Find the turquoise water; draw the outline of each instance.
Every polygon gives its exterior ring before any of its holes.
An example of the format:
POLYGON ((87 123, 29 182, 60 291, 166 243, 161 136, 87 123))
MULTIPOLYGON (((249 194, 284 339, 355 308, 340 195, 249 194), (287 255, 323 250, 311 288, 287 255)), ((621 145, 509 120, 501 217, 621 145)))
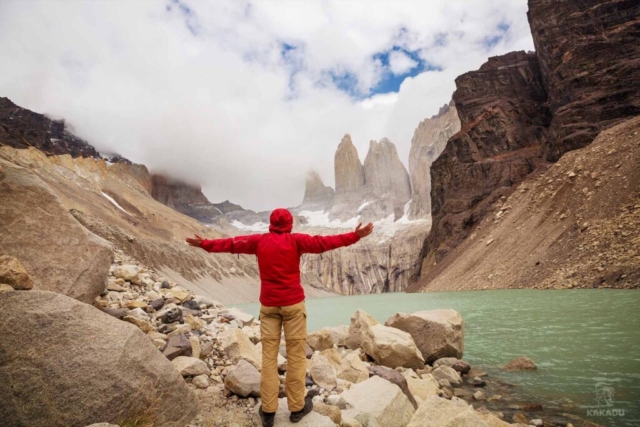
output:
MULTIPOLYGON (((607 426, 640 426, 640 292, 632 290, 593 289, 589 290, 506 290, 411 294, 397 293, 311 299, 307 301, 309 330, 317 330, 325 326, 348 325, 354 310, 363 309, 381 322, 397 312, 409 312, 440 308, 453 308, 461 314, 465 323, 465 345, 464 358, 475 367, 489 371, 490 377, 518 385, 512 392, 524 400, 541 402, 545 407, 573 413, 607 426), (538 371, 508 373, 498 368, 513 358, 522 355, 532 358, 538 364, 538 371), (596 397, 596 387, 603 391, 604 386, 614 395, 599 406, 596 397), (597 416, 596 409, 609 410, 609 416, 597 416)), ((237 306, 257 316, 259 308, 258 303, 237 306)))

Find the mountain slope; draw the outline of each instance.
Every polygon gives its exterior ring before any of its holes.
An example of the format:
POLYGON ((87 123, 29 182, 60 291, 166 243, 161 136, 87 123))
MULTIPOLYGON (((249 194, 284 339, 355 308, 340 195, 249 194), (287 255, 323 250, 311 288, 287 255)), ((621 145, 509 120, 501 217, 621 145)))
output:
POLYGON ((460 245, 441 263, 429 266, 429 274, 410 286, 410 291, 481 289, 531 287, 537 288, 560 287, 640 287, 640 192, 640 117, 636 117, 601 133, 591 145, 565 154, 558 162, 545 170, 541 169, 521 183, 509 197, 503 198, 491 206, 491 213, 478 226, 472 235, 460 245))

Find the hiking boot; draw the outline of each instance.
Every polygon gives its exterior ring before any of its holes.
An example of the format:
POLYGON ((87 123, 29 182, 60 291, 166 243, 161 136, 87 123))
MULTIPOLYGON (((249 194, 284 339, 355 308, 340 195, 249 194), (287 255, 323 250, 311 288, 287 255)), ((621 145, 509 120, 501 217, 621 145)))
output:
POLYGON ((298 423, 307 415, 313 410, 313 403, 312 398, 320 393, 316 390, 310 390, 305 398, 305 403, 303 409, 299 411, 291 412, 289 419, 291 423, 298 423))
POLYGON ((274 427, 275 413, 267 413, 263 411, 262 406, 259 409, 259 414, 262 422, 262 426, 265 427, 274 427))

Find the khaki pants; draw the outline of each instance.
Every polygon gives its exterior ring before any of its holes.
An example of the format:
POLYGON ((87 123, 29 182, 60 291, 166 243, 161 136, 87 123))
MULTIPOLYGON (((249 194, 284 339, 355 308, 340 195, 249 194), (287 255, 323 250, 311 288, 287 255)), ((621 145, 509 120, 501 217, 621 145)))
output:
POLYGON ((282 328, 284 329, 287 355, 287 366, 285 390, 289 408, 292 412, 302 410, 304 406, 305 391, 306 361, 307 315, 304 301, 294 305, 279 307, 273 307, 261 306, 260 313, 262 349, 262 370, 260 387, 263 411, 270 413, 277 411, 278 405, 279 381, 277 367, 277 358, 280 344, 282 328))

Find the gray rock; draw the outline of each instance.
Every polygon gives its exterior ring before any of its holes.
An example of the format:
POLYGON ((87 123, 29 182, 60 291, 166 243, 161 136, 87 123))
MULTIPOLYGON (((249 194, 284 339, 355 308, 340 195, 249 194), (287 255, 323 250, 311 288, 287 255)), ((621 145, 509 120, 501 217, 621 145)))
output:
POLYGON ((323 363, 319 363, 312 366, 310 370, 310 374, 312 379, 314 383, 327 390, 333 390, 337 385, 337 379, 336 374, 333 368, 328 364, 323 363))
POLYGON ((173 365, 183 377, 196 376, 206 374, 206 375, 210 374, 210 370, 205 362, 199 359, 193 357, 183 356, 179 356, 174 359, 171 362, 173 365))
POLYGON ((121 265, 114 268, 113 274, 116 278, 120 278, 126 281, 136 284, 140 284, 140 275, 141 269, 136 265, 121 265))
POLYGON ((299 423, 294 424, 289 421, 290 412, 287 404, 287 400, 284 398, 279 400, 278 409, 275 418, 275 425, 279 427, 282 426, 309 427, 336 427, 336 424, 328 417, 317 412, 313 411, 302 419, 299 423))
POLYGON ((198 375, 193 378, 192 382, 196 387, 201 389, 205 389, 209 387, 209 380, 208 375, 204 374, 200 374, 202 375, 198 375))
POLYGON ((246 361, 241 359, 229 372, 225 380, 225 386, 232 392, 240 396, 245 397, 251 396, 258 397, 260 396, 260 373, 255 367, 246 361))
POLYGON ((192 348, 189 339, 185 333, 181 333, 179 334, 173 335, 168 338, 166 346, 162 351, 162 353, 167 359, 172 360, 180 356, 192 356, 192 348))
POLYGON ((169 361, 159 353, 148 338, 136 327, 116 319, 91 306, 57 293, 34 290, 28 292, 10 292, 0 294, 0 304, 3 308, 3 317, 0 323, 0 352, 2 359, 0 366, 0 418, 5 425, 38 426, 82 426, 98 422, 116 422, 142 414, 152 407, 157 418, 156 426, 186 425, 197 413, 197 402, 193 393, 169 361))
POLYGON ((440 366, 435 369, 431 373, 435 379, 439 381, 442 380, 447 380, 450 384, 455 385, 460 385, 462 380, 458 372, 447 366, 440 366))
POLYGON ((326 403, 330 405, 336 406, 340 409, 342 410, 347 409, 348 406, 347 403, 342 396, 343 395, 329 395, 326 399, 326 403))
POLYGON ((49 186, 30 169, 16 166, 4 160, 0 160, 5 176, 0 187, 0 198, 2 206, 0 210, 0 224, 11 224, 11 233, 2 232, 2 254, 18 258, 31 278, 35 289, 54 291, 90 304, 106 289, 109 270, 113 260, 113 252, 109 242, 91 233, 80 225, 49 186))
POLYGON ((228 329, 219 334, 218 339, 222 349, 231 363, 236 363, 240 360, 244 360, 250 363, 257 369, 261 369, 261 357, 258 353, 255 346, 246 335, 240 330, 236 328, 228 329))

